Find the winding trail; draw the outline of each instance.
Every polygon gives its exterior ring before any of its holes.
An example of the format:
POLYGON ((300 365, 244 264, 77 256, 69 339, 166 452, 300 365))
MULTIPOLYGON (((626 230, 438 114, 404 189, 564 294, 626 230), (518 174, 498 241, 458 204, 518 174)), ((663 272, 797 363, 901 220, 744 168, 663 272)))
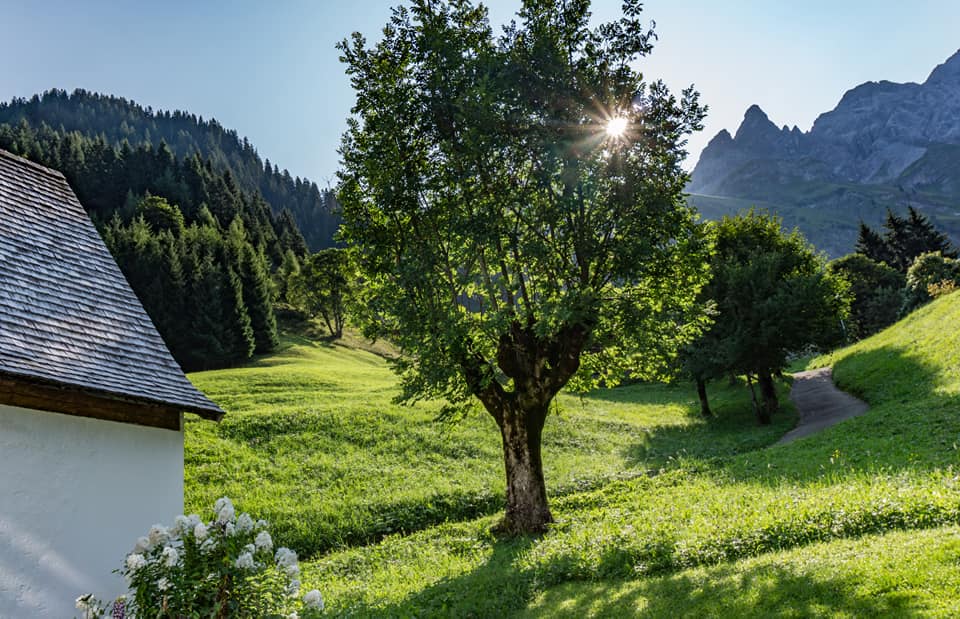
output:
POLYGON ((797 407, 800 417, 797 427, 784 435, 776 444, 781 445, 820 431, 844 420, 865 413, 868 409, 868 404, 838 389, 832 382, 832 368, 821 368, 793 374, 794 382, 789 396, 797 407))

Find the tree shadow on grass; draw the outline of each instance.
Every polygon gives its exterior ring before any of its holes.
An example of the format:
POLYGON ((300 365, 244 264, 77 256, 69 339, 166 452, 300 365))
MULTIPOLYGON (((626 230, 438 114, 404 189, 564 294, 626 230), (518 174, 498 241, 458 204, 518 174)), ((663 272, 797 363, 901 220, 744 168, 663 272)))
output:
MULTIPOLYGON (((753 411, 749 389, 742 382, 732 386, 719 381, 710 385, 713 418, 701 418, 699 404, 694 385, 688 384, 652 389, 650 401, 662 404, 667 397, 669 403, 681 410, 686 423, 679 425, 662 425, 648 429, 645 439, 626 448, 622 454, 629 466, 645 468, 654 471, 675 468, 681 464, 699 460, 701 466, 714 460, 760 449, 773 444, 796 424, 797 413, 789 399, 789 381, 778 381, 778 395, 781 401, 781 410, 773 416, 773 423, 766 426, 758 425, 753 411)), ((643 389, 607 389, 587 397, 609 402, 644 403, 643 389)))
POLYGON ((949 376, 945 369, 928 363, 911 351, 889 346, 847 355, 835 364, 834 379, 838 387, 867 402, 871 408, 865 413, 788 444, 759 451, 753 455, 731 461, 725 469, 736 479, 753 479, 764 483, 819 481, 826 476, 836 480, 852 473, 873 472, 893 473, 930 471, 956 464, 960 438, 960 398, 942 389, 959 380, 949 376))
POLYGON ((856 577, 819 573, 805 573, 786 565, 730 564, 665 576, 631 581, 570 582, 547 588, 541 593, 535 575, 514 565, 517 559, 532 543, 530 539, 498 540, 486 562, 462 576, 442 579, 395 604, 360 610, 359 615, 383 617, 461 617, 465 618, 510 617, 702 617, 733 618, 882 617, 893 616, 907 618, 921 616, 921 603, 909 592, 892 590, 879 594, 864 594, 856 577))
POLYGON ((369 609, 369 616, 386 617, 444 617, 473 618, 505 617, 524 607, 533 596, 534 579, 529 572, 522 571, 514 565, 517 558, 535 542, 532 538, 519 537, 497 540, 493 546, 492 552, 485 562, 474 570, 459 576, 441 579, 395 604, 375 609, 369 609))
POLYGON ((645 580, 590 583, 570 583, 549 589, 537 598, 520 616, 537 617, 541 616, 578 618, 587 617, 711 617, 722 618, 895 617, 907 618, 921 616, 921 606, 913 595, 900 591, 888 591, 881 595, 858 592, 858 583, 854 578, 801 573, 787 566, 753 566, 731 565, 701 571, 645 580))

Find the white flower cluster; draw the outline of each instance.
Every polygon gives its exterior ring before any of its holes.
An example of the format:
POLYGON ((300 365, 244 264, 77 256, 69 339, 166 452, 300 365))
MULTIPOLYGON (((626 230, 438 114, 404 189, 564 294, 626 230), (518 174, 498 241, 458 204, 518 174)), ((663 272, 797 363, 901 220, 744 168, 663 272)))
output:
POLYGON ((248 551, 244 551, 246 552, 241 553, 235 562, 235 566, 239 569, 250 570, 254 569, 256 565, 254 559, 253 554, 248 551))
POLYGON ((261 531, 256 537, 254 541, 256 548, 263 551, 268 552, 272 551, 273 547, 273 543, 270 534, 266 531, 261 531))
POLYGON ((137 553, 132 553, 127 556, 125 563, 126 568, 129 572, 134 573, 146 566, 147 562, 143 554, 137 553))
MULTIPOLYGON (((210 587, 215 588, 229 574, 231 578, 248 578, 269 571, 283 575, 282 588, 275 592, 287 596, 276 611, 283 617, 298 618, 297 609, 309 616, 324 609, 324 602, 319 590, 310 590, 298 601, 301 589, 301 574, 296 552, 286 547, 275 548, 266 520, 256 520, 248 513, 238 514, 230 498, 222 497, 214 503, 214 518, 206 522, 197 514, 177 515, 169 528, 159 524, 152 526, 146 536, 138 538, 132 552, 126 556, 122 571, 134 593, 138 604, 144 599, 155 600, 158 606, 165 606, 178 598, 170 594, 183 585, 197 591, 210 587), (200 581, 189 582, 188 578, 200 573, 200 581)), ((100 617, 102 610, 90 595, 77 598, 77 608, 87 617, 100 617)), ((121 608, 127 603, 118 601, 121 608)))
POLYGON ((304 594, 303 601, 305 607, 322 611, 324 608, 324 603, 320 590, 314 589, 304 594))
POLYGON ((89 593, 76 598, 75 605, 77 609, 82 613, 82 619, 86 619, 89 617, 96 617, 101 611, 99 603, 92 594, 89 593))
POLYGON ((216 501, 214 508, 217 518, 217 522, 225 525, 233 521, 235 514, 235 509, 230 499, 226 497, 222 497, 216 501))

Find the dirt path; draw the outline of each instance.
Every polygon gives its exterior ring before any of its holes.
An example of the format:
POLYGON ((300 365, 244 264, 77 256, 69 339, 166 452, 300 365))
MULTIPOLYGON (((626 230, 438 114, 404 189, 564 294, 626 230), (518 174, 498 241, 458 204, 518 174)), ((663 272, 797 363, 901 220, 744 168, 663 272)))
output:
POLYGON ((845 419, 859 415, 867 411, 868 405, 862 401, 836 388, 832 382, 832 368, 823 368, 793 374, 794 380, 790 396, 801 416, 797 427, 784 435, 777 444, 784 444, 820 431, 845 419))

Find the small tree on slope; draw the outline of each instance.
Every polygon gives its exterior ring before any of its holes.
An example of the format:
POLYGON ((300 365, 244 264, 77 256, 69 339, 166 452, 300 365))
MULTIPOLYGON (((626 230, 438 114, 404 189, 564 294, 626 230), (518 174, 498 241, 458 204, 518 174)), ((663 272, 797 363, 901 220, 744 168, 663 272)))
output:
POLYGON ((389 337, 405 353, 395 366, 402 379, 402 401, 442 397, 458 410, 476 398, 497 423, 502 437, 507 485, 506 514, 499 528, 514 533, 542 531, 551 520, 541 460, 541 436, 552 399, 569 382, 580 388, 615 383, 627 373, 648 378, 664 371, 679 345, 694 337, 702 317, 694 302, 704 276, 705 243, 681 194, 687 178, 681 168, 685 135, 700 128, 704 112, 691 88, 676 100, 660 82, 647 86, 630 64, 651 50, 652 33, 639 22, 640 2, 625 2, 623 20, 590 30, 587 0, 528 1, 501 37, 494 37, 483 8, 468 3, 416 0, 409 9, 396 9, 381 41, 371 49, 359 34, 339 45, 358 97, 343 141, 339 196, 344 215, 342 238, 356 247, 365 286, 359 303, 368 335, 389 337), (627 120, 622 135, 606 131, 612 116, 627 120))
POLYGON ((697 379, 703 413, 708 414, 704 381, 731 372, 746 374, 749 380, 755 377, 761 389, 762 403, 757 406, 758 421, 763 425, 771 422, 770 414, 779 407, 772 375, 785 368, 788 354, 812 345, 825 346, 837 343, 842 339, 840 321, 847 316, 849 304, 846 281, 828 271, 825 262, 796 230, 788 234, 782 231, 779 218, 752 211, 735 217, 725 217, 711 226, 717 244, 711 267, 712 278, 701 294, 716 303, 715 323, 684 353, 685 369, 697 379))

